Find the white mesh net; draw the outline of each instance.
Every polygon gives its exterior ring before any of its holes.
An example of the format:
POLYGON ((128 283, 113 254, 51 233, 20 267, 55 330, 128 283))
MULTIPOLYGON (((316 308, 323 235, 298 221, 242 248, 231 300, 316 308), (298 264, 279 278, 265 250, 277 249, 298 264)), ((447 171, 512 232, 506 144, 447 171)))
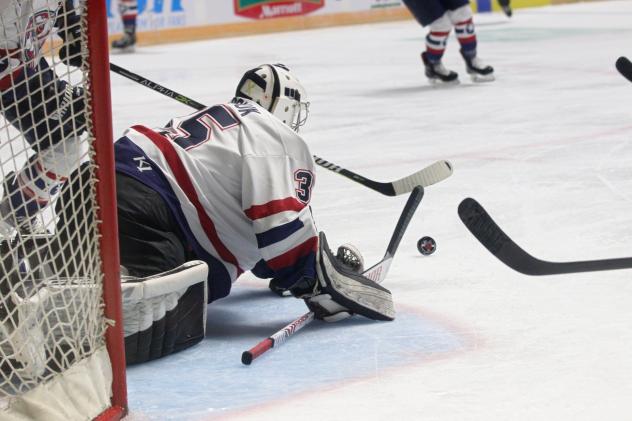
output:
POLYGON ((104 333, 108 322, 103 315, 101 259, 99 253, 94 152, 91 145, 94 140, 90 104, 90 64, 87 59, 85 4, 73 6, 72 1, 42 0, 0 0, 0 179, 2 186, 0 201, 0 419, 4 408, 21 405, 18 400, 42 384, 56 382, 74 367, 83 365, 104 348, 104 333))

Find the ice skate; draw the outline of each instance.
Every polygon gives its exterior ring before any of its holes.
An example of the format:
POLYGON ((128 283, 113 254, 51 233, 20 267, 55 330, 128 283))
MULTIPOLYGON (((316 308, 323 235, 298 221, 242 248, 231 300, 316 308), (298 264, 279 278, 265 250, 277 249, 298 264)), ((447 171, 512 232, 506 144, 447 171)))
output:
POLYGON ((464 54, 461 49, 461 54, 466 64, 466 69, 471 78, 475 82, 487 82, 495 80, 493 67, 484 64, 477 56, 469 57, 464 54))
POLYGON ((135 51, 136 37, 134 33, 129 32, 125 32, 121 38, 112 42, 111 46, 112 52, 119 53, 131 53, 135 51))
POLYGON ((425 52, 421 53, 421 58, 425 68, 425 74, 431 83, 459 84, 458 75, 456 72, 449 70, 443 66, 442 62, 440 61, 434 63, 429 60, 425 52))
POLYGON ((9 187, 9 183, 16 183, 14 172, 10 171, 5 177, 3 185, 3 194, 0 200, 0 239, 9 239, 13 237, 16 232, 22 235, 30 235, 43 234, 47 232, 41 219, 40 215, 30 216, 26 215, 24 209, 14 209, 9 196, 9 192, 16 190, 9 187))
POLYGON ((512 9, 510 4, 510 0, 499 0, 498 2, 501 7, 502 10, 508 18, 512 16, 512 9))

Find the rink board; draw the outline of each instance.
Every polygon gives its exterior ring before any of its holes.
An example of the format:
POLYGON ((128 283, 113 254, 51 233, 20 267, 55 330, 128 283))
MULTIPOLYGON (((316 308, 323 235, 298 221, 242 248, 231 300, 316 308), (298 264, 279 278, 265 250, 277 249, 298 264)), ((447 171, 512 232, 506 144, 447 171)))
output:
MULTIPOLYGON (((216 2, 189 2, 182 0, 140 0, 138 8, 138 41, 140 45, 148 45, 257 34, 379 22, 413 19, 401 0, 239 0, 216 2)), ((117 0, 107 0, 108 26, 112 38, 117 38, 123 29, 121 17, 118 12, 117 0)), ((511 0, 512 9, 517 9, 575 2, 579 0, 511 0)), ((501 10, 497 0, 476 0, 470 2, 474 12, 488 12, 501 10)))

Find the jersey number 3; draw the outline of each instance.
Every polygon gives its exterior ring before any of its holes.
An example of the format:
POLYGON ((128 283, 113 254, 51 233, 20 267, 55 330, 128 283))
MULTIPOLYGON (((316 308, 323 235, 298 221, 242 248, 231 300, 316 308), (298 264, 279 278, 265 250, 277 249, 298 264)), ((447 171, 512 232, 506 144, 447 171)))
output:
POLYGON ((297 199, 301 202, 305 204, 309 203, 311 197, 311 193, 314 181, 313 173, 307 170, 299 169, 294 174, 294 179, 297 183, 296 194, 297 199))

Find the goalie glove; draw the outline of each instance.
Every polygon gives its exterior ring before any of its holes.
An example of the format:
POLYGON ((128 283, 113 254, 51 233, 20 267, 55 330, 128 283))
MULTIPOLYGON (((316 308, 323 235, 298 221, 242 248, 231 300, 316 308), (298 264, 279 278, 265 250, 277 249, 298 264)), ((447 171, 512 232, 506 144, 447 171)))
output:
POLYGON ((293 295, 303 299, 310 310, 314 312, 316 318, 329 322, 334 322, 342 320, 356 314, 375 320, 394 320, 395 314, 392 297, 390 291, 371 280, 350 270, 350 266, 338 260, 330 250, 324 233, 319 233, 319 247, 317 255, 317 279, 304 278, 290 289, 293 295))
MULTIPOLYGON (((347 243, 338 247, 336 255, 336 259, 349 270, 350 270, 356 273, 362 273, 364 270, 364 260, 361 253, 359 251, 354 245, 347 243)), ((288 285, 282 277, 275 277, 270 280, 269 284, 269 288, 272 292, 281 297, 288 297, 292 295, 288 287, 282 285, 288 285)))

